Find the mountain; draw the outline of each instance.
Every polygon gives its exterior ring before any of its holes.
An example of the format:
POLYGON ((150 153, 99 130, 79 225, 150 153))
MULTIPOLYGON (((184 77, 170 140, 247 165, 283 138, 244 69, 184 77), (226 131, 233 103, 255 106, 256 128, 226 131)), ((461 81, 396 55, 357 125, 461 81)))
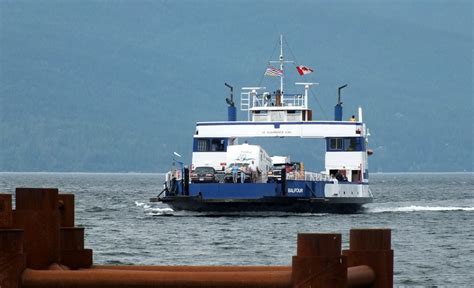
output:
MULTIPOLYGON (((471 1, 399 1, 384 3, 373 1, 186 1, 0 1, 0 171, 162 172, 168 170, 174 150, 183 155, 185 162, 190 162, 195 121, 226 120, 226 81, 236 88, 258 85, 277 85, 262 76, 269 58, 278 54, 274 47, 281 32, 289 48, 287 57, 316 70, 304 80, 319 82, 310 100, 315 119, 332 119, 337 87, 349 83, 343 94, 345 118, 355 113, 359 104, 364 110, 364 119, 371 131, 370 144, 375 153, 370 159, 371 171, 473 171, 472 6, 471 1)), ((305 159, 307 168, 322 169, 323 144, 308 140, 301 143, 286 138, 281 145, 270 139, 264 143, 269 154, 282 154, 289 146, 294 159, 305 159)), ((295 77, 286 84, 292 90, 292 82, 302 80, 295 77)), ((247 114, 240 112, 238 117, 243 120, 247 114)))

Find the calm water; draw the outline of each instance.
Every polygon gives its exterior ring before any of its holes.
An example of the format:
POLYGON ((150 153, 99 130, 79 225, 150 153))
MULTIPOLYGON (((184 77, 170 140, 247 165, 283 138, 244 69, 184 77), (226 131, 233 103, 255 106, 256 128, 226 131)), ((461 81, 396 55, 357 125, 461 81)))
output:
POLYGON ((383 174, 371 175, 372 190, 376 198, 375 203, 367 205, 365 213, 352 215, 312 214, 247 214, 236 217, 219 217, 187 212, 175 212, 162 204, 152 204, 147 201, 158 193, 164 178, 161 174, 92 174, 0 173, 0 191, 14 193, 15 187, 57 187, 62 192, 74 193, 76 197, 76 225, 86 227, 86 247, 94 249, 94 263, 99 264, 212 265, 290 265, 292 257, 296 251, 296 236, 298 232, 335 232, 343 234, 343 246, 348 247, 348 232, 350 228, 383 227, 392 229, 392 245, 395 252, 395 284, 402 286, 416 285, 431 286, 469 286, 474 284, 474 173, 446 174, 383 174))

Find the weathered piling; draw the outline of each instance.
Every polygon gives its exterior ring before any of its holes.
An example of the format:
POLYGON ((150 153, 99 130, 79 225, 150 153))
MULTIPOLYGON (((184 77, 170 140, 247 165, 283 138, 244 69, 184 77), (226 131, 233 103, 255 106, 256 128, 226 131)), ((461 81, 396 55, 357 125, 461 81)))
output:
POLYGON ((342 255, 346 255, 348 259, 348 266, 351 267, 361 265, 366 265, 370 267, 374 270, 376 276, 373 284, 371 287, 393 287, 393 259, 394 255, 391 246, 391 229, 351 229, 349 242, 350 246, 349 250, 344 250, 342 255))
POLYGON ((60 213, 60 226, 63 227, 74 227, 75 225, 75 198, 74 194, 58 194, 58 206, 60 213))
POLYGON ((26 255, 27 267, 35 269, 46 269, 50 264, 59 262, 60 251, 59 232, 60 223, 59 222, 58 197, 58 189, 30 188, 16 188, 16 208, 13 212, 13 228, 24 229, 24 250, 26 255))
POLYGON ((0 287, 4 288, 15 287, 19 287, 21 273, 26 267, 26 257, 23 246, 24 240, 24 231, 20 229, 13 229, 12 195, 8 194, 0 194, 0 287))
POLYGON ((389 229, 352 229, 350 233, 350 249, 341 252, 341 234, 313 233, 298 234, 296 255, 292 259, 292 266, 114 266, 110 265, 92 266, 92 249, 84 249, 84 228, 74 227, 74 194, 59 194, 57 189, 17 188, 16 193, 16 210, 12 210, 12 195, 0 194, 0 287, 140 287, 381 287, 391 287, 393 283, 393 255, 389 229))
POLYGON ((293 287, 345 287, 347 284, 347 262, 344 256, 341 256, 341 234, 319 234, 313 233, 311 234, 298 234, 297 243, 297 255, 293 257, 292 264, 292 283, 293 287))

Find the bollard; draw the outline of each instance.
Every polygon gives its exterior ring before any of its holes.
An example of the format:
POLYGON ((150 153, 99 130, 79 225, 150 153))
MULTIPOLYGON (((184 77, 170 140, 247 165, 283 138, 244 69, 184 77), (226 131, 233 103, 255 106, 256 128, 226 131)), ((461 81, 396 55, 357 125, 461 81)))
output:
POLYGON ((58 199, 58 189, 30 188, 16 188, 16 210, 13 211, 13 227, 24 230, 24 251, 26 255, 26 265, 31 268, 38 269, 46 269, 50 264, 59 262, 59 222, 58 199))
POLYGON ((292 287, 346 287, 347 283, 347 265, 345 256, 341 256, 341 234, 298 234, 297 245, 297 256, 294 256, 292 262, 292 287))
POLYGON ((343 255, 347 255, 348 266, 350 267, 362 265, 366 265, 373 269, 375 273, 375 280, 370 287, 393 287, 393 251, 391 248, 391 229, 351 229, 350 234, 350 250, 343 250, 343 255))

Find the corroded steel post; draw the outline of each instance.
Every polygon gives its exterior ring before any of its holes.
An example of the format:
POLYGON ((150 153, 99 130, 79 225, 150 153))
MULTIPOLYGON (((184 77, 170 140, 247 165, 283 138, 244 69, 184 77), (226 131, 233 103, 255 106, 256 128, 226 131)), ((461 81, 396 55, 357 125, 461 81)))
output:
POLYGON ((343 255, 347 255, 348 266, 350 267, 362 265, 366 265, 372 268, 375 273, 375 280, 372 286, 368 287, 393 287, 393 251, 391 248, 391 229, 351 229, 350 234, 350 250, 343 250, 343 255))
POLYGON ((24 230, 24 250, 27 257, 27 267, 37 269, 46 269, 50 264, 59 262, 59 221, 58 198, 58 189, 32 188, 16 188, 16 209, 13 213, 13 227, 24 230))
POLYGON ((58 206, 60 213, 60 226, 63 227, 74 227, 75 225, 75 198, 74 194, 58 194, 58 199, 59 201, 58 206))
POLYGON ((19 287, 19 282, 20 276, 26 265, 26 260, 25 255, 23 252, 23 243, 24 235, 23 230, 12 228, 13 222, 12 199, 12 195, 8 194, 0 194, 0 287, 5 288, 15 288, 19 287))
POLYGON ((87 268, 91 266, 93 261, 93 253, 91 249, 84 249, 84 228, 80 228, 74 227, 75 219, 75 211, 74 194, 58 194, 61 226, 60 231, 60 263, 71 269, 87 268))
POLYGON ((70 227, 60 227, 60 263, 66 266, 71 269, 87 268, 92 266, 93 260, 93 253, 92 249, 84 249, 84 228, 70 227))
POLYGON ((0 194, 0 228, 11 228, 13 223, 12 213, 12 195, 10 194, 0 194))
POLYGON ((292 266, 292 287, 346 287, 347 283, 347 265, 345 256, 341 256, 341 234, 314 234, 298 234, 297 247, 297 255, 293 257, 292 266))

